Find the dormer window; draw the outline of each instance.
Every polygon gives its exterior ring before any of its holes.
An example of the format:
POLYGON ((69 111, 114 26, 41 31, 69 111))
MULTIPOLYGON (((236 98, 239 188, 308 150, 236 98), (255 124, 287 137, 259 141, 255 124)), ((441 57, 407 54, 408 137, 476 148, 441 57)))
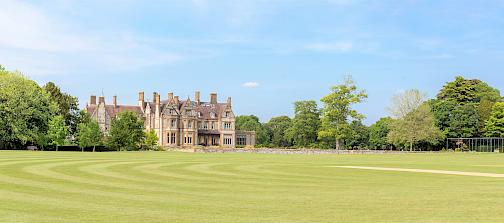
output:
POLYGON ((224 117, 229 118, 231 116, 230 113, 231 112, 225 112, 225 113, 224 117))
POLYGON ((211 118, 215 118, 215 113, 213 112, 211 112, 210 115, 211 118))

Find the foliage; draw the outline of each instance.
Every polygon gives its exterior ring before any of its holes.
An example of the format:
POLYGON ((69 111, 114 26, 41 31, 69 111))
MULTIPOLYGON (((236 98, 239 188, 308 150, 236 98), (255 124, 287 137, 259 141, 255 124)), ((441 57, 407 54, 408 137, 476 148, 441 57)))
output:
POLYGON ((291 127, 292 121, 288 116, 282 116, 278 117, 275 117, 270 120, 266 125, 266 126, 269 130, 271 133, 271 144, 276 147, 287 147, 292 145, 291 141, 287 140, 285 136, 286 131, 291 127))
POLYGON ((154 129, 150 129, 150 131, 146 132, 145 131, 145 136, 144 145, 145 145, 147 150, 159 150, 158 141, 159 139, 154 129))
POLYGON ((286 141, 291 142, 298 147, 306 147, 312 144, 317 142, 317 133, 319 129, 320 123, 320 112, 317 106, 316 101, 298 101, 294 103, 295 115, 291 123, 291 126, 287 129, 285 133, 285 137, 286 141))
POLYGON ((42 87, 50 94, 50 99, 58 106, 57 114, 62 115, 64 118, 66 125, 69 126, 69 130, 70 134, 74 134, 77 130, 79 110, 78 105, 78 99, 66 93, 62 93, 59 87, 52 82, 49 82, 42 87))
POLYGON ((388 108, 391 114, 394 118, 399 119, 405 116, 419 107, 426 101, 427 94, 416 89, 411 89, 399 94, 394 95, 392 99, 392 106, 388 108))
POLYGON ((395 120, 391 123, 390 127, 390 131, 388 135, 388 139, 389 143, 393 144, 398 147, 402 147, 409 146, 410 150, 413 150, 413 146, 421 142, 426 142, 432 144, 438 144, 444 137, 443 133, 441 132, 435 124, 434 117, 431 111, 430 106, 426 103, 415 110, 411 112, 401 119, 395 120))
POLYGON ((125 150, 131 151, 132 150, 138 150, 140 145, 143 141, 145 136, 144 133, 144 125, 143 121, 134 112, 126 111, 118 114, 116 118, 112 120, 111 126, 107 140, 107 145, 110 149, 125 150))
POLYGON ((437 126, 449 137, 481 137, 485 126, 485 121, 489 118, 493 104, 501 99, 500 92, 480 80, 474 79, 470 80, 459 76, 454 81, 446 84, 439 92, 436 100, 429 101, 433 110, 437 126))
POLYGON ((349 138, 345 140, 345 144, 346 148, 351 149, 365 149, 369 148, 369 128, 363 124, 360 120, 354 120, 350 125, 351 133, 349 138))
POLYGON ((490 117, 486 123, 485 128, 485 136, 488 137, 504 137, 504 102, 497 102, 493 107, 490 117))
POLYGON ((237 130, 248 131, 255 131, 256 133, 256 138, 257 144, 269 145, 270 141, 270 136, 267 128, 261 123, 260 124, 259 118, 253 115, 249 115, 251 116, 237 116, 235 122, 236 128, 237 130))
POLYGON ((49 142, 49 145, 53 145, 57 147, 65 144, 66 139, 68 135, 68 128, 65 123, 64 117, 60 115, 56 115, 58 116, 55 116, 49 121, 48 126, 48 130, 47 134, 49 142))
POLYGON ((103 137, 103 135, 100 129, 98 122, 94 120, 90 120, 88 121, 79 123, 77 129, 77 140, 79 147, 84 148, 93 146, 92 147, 94 152, 96 146, 102 145, 103 137))
POLYGON ((53 117, 56 111, 56 107, 51 101, 48 94, 33 81, 28 79, 18 72, 12 72, 2 69, 0 72, 0 148, 20 148, 28 144, 36 144, 42 146, 46 145, 47 141, 47 133, 49 120, 53 117))
POLYGON ((341 141, 350 138, 351 130, 349 123, 349 119, 356 120, 360 120, 364 118, 364 116, 358 113, 352 106, 361 102, 367 97, 366 91, 359 90, 352 80, 349 78, 342 84, 331 87, 331 93, 320 100, 324 103, 324 107, 322 111, 322 116, 321 131, 319 131, 318 135, 320 139, 331 139, 336 141, 336 149, 340 149, 341 141))
POLYGON ((378 121, 369 127, 369 145, 371 149, 386 149, 391 148, 392 145, 389 143, 387 137, 390 131, 390 126, 393 120, 392 118, 388 117, 384 118, 382 118, 378 121))

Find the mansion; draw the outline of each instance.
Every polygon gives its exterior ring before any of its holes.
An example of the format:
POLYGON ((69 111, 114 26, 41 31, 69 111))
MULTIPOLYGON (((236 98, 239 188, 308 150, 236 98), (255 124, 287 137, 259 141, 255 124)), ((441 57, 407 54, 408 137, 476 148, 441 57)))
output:
POLYGON ((145 100, 144 92, 139 92, 138 105, 118 105, 116 96, 113 97, 112 104, 106 104, 104 96, 100 97, 97 104, 96 96, 91 96, 89 104, 85 107, 92 119, 96 120, 104 133, 108 132, 112 121, 120 112, 127 111, 131 111, 139 115, 144 121, 144 126, 146 131, 154 130, 159 138, 158 145, 165 147, 182 147, 205 146, 227 147, 232 148, 237 146, 246 147, 251 147, 255 146, 256 137, 254 131, 239 131, 235 129, 235 115, 232 109, 232 101, 230 96, 225 103, 218 103, 217 93, 210 94, 210 102, 204 102, 200 100, 200 92, 196 91, 193 101, 189 97, 181 102, 180 98, 172 93, 168 93, 166 99, 162 100, 160 95, 154 91, 153 96, 153 101, 149 102, 145 100))

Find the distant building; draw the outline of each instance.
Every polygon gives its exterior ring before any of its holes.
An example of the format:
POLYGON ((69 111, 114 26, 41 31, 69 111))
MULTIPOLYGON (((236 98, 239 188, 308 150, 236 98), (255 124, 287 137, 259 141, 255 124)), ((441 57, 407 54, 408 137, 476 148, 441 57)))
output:
POLYGON ((166 99, 162 101, 160 95, 154 91, 152 103, 145 101, 144 92, 139 93, 138 105, 133 106, 129 105, 118 105, 116 96, 113 97, 113 101, 111 105, 105 104, 105 97, 99 97, 98 105, 96 102, 96 96, 91 96, 90 101, 86 107, 87 112, 96 120, 104 133, 109 131, 112 120, 116 117, 118 113, 125 111, 131 111, 136 113, 144 119, 145 130, 148 131, 154 129, 158 136, 159 140, 158 144, 164 147, 192 147, 197 145, 206 146, 234 147, 238 146, 251 147, 255 146, 256 140, 255 132, 251 131, 239 131, 235 129, 235 114, 233 113, 231 97, 228 98, 226 103, 219 103, 217 100, 217 94, 213 92, 210 96, 210 102, 202 102, 200 99, 200 92, 195 92, 195 100, 193 101, 188 97, 186 100, 180 101, 179 97, 169 92, 166 99))

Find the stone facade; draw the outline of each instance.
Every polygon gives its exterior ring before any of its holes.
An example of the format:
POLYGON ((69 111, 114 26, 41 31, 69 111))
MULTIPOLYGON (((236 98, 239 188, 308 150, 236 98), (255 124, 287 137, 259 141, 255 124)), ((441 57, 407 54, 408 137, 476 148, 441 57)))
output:
POLYGON ((110 128, 111 121, 115 118, 118 113, 125 111, 131 111, 137 113, 140 117, 144 119, 145 130, 148 131, 154 129, 158 136, 159 140, 158 144, 164 147, 188 147, 201 146, 212 147, 210 146, 233 148, 238 146, 249 147, 255 146, 256 140, 255 132, 251 131, 237 131, 235 128, 235 115, 232 109, 232 101, 230 96, 225 103, 219 103, 215 92, 211 94, 209 103, 200 101, 200 92, 196 92, 193 101, 189 97, 185 100, 181 101, 179 97, 169 92, 165 100, 161 100, 161 96, 155 92, 153 94, 153 102, 146 102, 144 92, 139 92, 138 105, 134 106, 126 105, 117 105, 117 96, 114 96, 112 105, 106 105, 104 97, 99 97, 99 102, 96 104, 96 96, 91 96, 90 101, 86 108, 91 117, 96 120, 104 133, 107 133, 110 128))

